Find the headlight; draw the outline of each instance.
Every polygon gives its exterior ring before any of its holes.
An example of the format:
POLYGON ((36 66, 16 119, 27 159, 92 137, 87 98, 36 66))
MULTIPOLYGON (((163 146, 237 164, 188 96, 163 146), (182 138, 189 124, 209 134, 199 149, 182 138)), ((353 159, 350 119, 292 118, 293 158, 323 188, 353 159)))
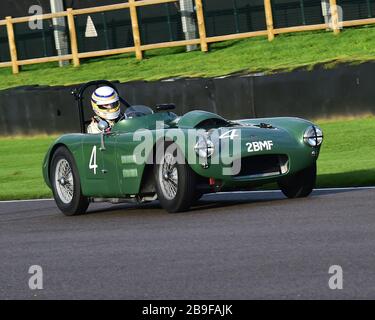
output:
POLYGON ((215 147, 213 142, 209 139, 205 137, 201 136, 199 136, 198 139, 198 141, 195 146, 194 149, 198 156, 202 158, 208 158, 212 156, 215 150, 215 147))
POLYGON ((307 129, 306 130, 304 134, 304 142, 307 144, 312 147, 316 147, 321 145, 323 141, 323 133, 321 129, 319 127, 315 126, 312 126, 307 129))

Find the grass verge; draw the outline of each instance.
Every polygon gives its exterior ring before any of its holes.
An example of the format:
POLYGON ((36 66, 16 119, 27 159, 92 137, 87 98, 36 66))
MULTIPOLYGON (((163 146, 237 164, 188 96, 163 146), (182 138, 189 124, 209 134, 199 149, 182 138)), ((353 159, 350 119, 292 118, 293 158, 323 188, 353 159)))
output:
MULTIPOLYGON (((318 165, 319 169, 318 187, 335 187, 366 186, 375 185, 375 150, 373 142, 373 137, 375 129, 375 117, 366 117, 366 118, 346 120, 318 121, 319 125, 324 129, 325 139, 318 165)), ((17 199, 27 199, 51 197, 51 192, 45 185, 42 177, 41 168, 44 156, 49 146, 56 137, 44 136, 31 137, 0 138, 0 200, 17 199)))
POLYGON ((375 59, 375 26, 344 29, 338 36, 334 36, 331 32, 319 31, 278 35, 273 42, 268 42, 267 37, 259 37, 213 44, 209 53, 203 53, 199 51, 187 53, 183 47, 177 48, 153 50, 145 52, 145 60, 137 61, 132 54, 127 54, 97 59, 90 59, 82 60, 82 66, 78 68, 69 67, 59 68, 56 63, 25 66, 19 75, 12 75, 10 68, 0 68, 0 89, 34 84, 45 85, 63 85, 80 83, 96 79, 102 79, 126 81, 137 80, 155 80, 174 77, 218 76, 241 72, 245 73, 254 72, 271 72, 277 70, 290 70, 301 67, 310 68, 317 64, 324 63, 329 67, 340 62, 361 62, 375 59))
POLYGON ((375 185, 375 150, 374 145, 375 117, 370 116, 362 119, 343 120, 337 121, 333 120, 329 121, 318 121, 324 132, 325 136, 325 140, 321 150, 320 158, 318 162, 319 174, 317 183, 319 187, 337 187, 368 186, 375 185))
POLYGON ((55 137, 45 136, 37 136, 34 137, 0 138, 0 200, 17 199, 22 199, 45 198, 51 197, 50 189, 45 184, 42 175, 42 164, 44 156, 48 149, 50 144, 54 141, 55 137))

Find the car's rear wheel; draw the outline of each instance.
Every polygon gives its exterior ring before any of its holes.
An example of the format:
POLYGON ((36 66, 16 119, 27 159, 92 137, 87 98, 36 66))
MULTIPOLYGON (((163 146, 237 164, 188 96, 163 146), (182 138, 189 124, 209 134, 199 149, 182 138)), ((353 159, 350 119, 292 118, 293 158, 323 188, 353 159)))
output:
POLYGON ((54 198, 58 207, 65 215, 70 216, 84 214, 88 208, 89 202, 87 198, 83 196, 81 189, 80 179, 74 158, 68 149, 64 147, 59 147, 53 155, 50 168, 50 176, 54 198))
POLYGON ((279 181, 279 186, 284 195, 290 198, 301 198, 309 196, 315 187, 316 183, 317 167, 315 162, 312 166, 305 169, 290 177, 288 177, 279 181))
POLYGON ((166 147, 161 159, 156 159, 158 160, 154 168, 154 173, 156 189, 159 201, 164 209, 169 212, 172 213, 180 212, 188 210, 193 203, 195 194, 194 189, 196 185, 196 176, 188 164, 184 163, 178 148, 175 144, 169 143, 166 147))

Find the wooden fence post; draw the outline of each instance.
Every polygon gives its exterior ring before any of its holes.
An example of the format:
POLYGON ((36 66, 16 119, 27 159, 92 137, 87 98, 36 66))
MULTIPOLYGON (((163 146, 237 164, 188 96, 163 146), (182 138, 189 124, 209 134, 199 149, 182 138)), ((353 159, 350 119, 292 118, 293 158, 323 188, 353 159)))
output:
POLYGON ((135 0, 129 0, 131 21, 132 25, 133 36, 135 51, 137 60, 142 60, 143 56, 141 48, 141 40, 140 36, 138 18, 137 13, 137 9, 135 5, 135 0))
POLYGON ((68 25, 70 37, 71 51, 71 52, 73 59, 73 63, 74 67, 76 67, 80 66, 80 61, 78 55, 78 49, 77 36, 76 29, 73 12, 72 8, 68 8, 67 10, 68 16, 67 14, 68 21, 68 25))
POLYGON ((339 20, 337 8, 337 4, 336 0, 330 0, 330 4, 331 22, 331 26, 335 35, 339 34, 340 33, 339 24, 339 20))
POLYGON ((271 41, 274 39, 274 33, 273 18, 271 2, 271 0, 264 0, 265 13, 266 21, 267 28, 268 40, 271 41))
POLYGON ((14 30, 12 19, 12 17, 8 16, 6 18, 6 25, 8 38, 10 54, 11 57, 12 67, 13 74, 17 74, 19 73, 19 69, 17 53, 14 30))
POLYGON ((206 33, 205 20, 204 16, 202 0, 197 0, 195 1, 196 5, 197 19, 199 32, 200 42, 201 47, 201 51, 206 52, 208 51, 207 39, 206 33))

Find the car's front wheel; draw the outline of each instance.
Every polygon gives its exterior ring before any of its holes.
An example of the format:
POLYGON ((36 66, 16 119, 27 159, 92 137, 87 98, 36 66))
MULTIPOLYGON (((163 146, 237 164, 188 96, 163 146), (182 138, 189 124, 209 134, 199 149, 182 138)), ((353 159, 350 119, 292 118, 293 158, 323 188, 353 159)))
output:
POLYGON ((50 175, 54 198, 58 207, 65 215, 70 216, 84 214, 88 208, 89 202, 87 198, 83 196, 81 189, 80 179, 74 158, 68 149, 64 147, 59 147, 53 155, 50 168, 50 175))
POLYGON ((305 169, 292 176, 286 178, 279 181, 279 186, 284 195, 290 198, 301 198, 309 196, 315 187, 316 183, 317 167, 315 162, 312 166, 305 169))
POLYGON ((171 213, 181 212, 188 210, 194 201, 195 194, 196 178, 195 174, 188 164, 184 163, 184 161, 177 161, 182 158, 179 155, 179 150, 177 146, 173 144, 168 144, 161 158, 157 162, 154 168, 154 173, 156 189, 159 201, 164 209, 171 213))

